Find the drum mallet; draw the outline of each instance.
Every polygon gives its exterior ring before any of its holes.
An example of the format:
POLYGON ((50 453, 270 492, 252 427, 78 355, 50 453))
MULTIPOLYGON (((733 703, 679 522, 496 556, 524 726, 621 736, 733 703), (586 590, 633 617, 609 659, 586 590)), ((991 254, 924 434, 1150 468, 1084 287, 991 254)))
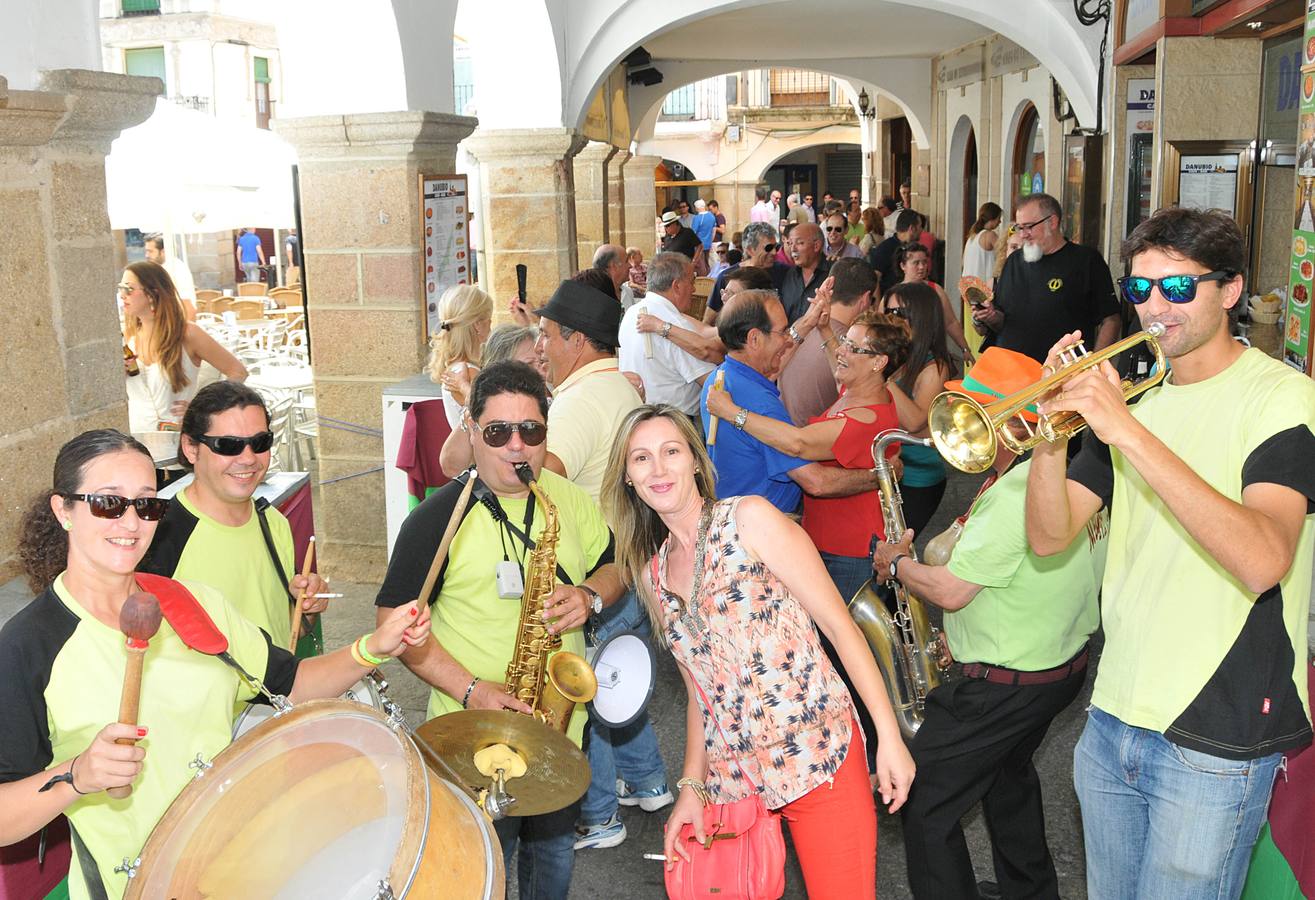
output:
MULTIPOLYGON (((305 587, 299 593, 291 616, 291 631, 289 651, 295 653, 300 634, 304 603, 307 597, 305 587)), ((309 540, 301 574, 304 579, 308 579, 313 565, 315 546, 315 538, 312 534, 309 540)))
MULTIPOLYGON (((150 640, 158 631, 162 618, 159 602, 155 595, 138 591, 128 596, 120 610, 119 627, 126 638, 127 658, 118 719, 119 723, 133 726, 137 726, 144 658, 150 640)), ((105 792, 115 799, 127 798, 132 792, 131 784, 118 787, 110 788, 105 792)), ((116 743, 124 745, 136 744, 136 738, 119 738, 116 743)))
MULTIPOLYGON (((707 447, 715 446, 716 442, 718 428, 720 419, 710 414, 709 417, 709 426, 707 440, 707 447)), ((718 369, 712 390, 722 390, 724 385, 724 369, 718 369)))

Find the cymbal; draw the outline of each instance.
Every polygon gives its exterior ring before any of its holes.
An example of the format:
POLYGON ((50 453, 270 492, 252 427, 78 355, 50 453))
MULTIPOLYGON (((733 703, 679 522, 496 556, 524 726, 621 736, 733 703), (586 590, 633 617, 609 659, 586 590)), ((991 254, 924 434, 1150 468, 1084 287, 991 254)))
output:
POLYGON ((523 757, 528 767, 525 775, 508 781, 505 790, 517 800, 510 814, 517 816, 539 815, 559 810, 571 804, 585 793, 590 781, 590 769, 584 753, 566 736, 531 716, 507 710, 465 710, 442 715, 428 721, 416 730, 415 737, 434 751, 460 779, 460 786, 477 790, 490 786, 490 779, 479 772, 472 760, 476 752, 498 743, 506 744, 523 757))

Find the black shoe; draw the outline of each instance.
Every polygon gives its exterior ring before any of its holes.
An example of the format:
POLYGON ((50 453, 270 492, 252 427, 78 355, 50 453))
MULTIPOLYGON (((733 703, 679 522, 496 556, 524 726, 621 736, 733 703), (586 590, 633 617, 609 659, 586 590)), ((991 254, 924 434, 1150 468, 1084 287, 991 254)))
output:
POLYGON ((998 884, 992 881, 979 881, 977 884, 977 889, 980 900, 1001 900, 1002 895, 998 884))

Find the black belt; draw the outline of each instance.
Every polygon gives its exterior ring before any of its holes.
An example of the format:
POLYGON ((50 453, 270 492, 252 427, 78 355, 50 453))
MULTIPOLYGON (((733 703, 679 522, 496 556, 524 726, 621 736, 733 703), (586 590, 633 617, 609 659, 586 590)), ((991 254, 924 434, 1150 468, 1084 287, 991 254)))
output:
POLYGON ((1084 670, 1088 661, 1089 648, 1085 645, 1080 652, 1068 662, 1057 667, 1038 671, 1022 671, 979 663, 971 663, 963 665, 963 675, 968 678, 985 680, 992 683, 1016 686, 1025 686, 1047 684, 1064 680, 1074 673, 1084 670))

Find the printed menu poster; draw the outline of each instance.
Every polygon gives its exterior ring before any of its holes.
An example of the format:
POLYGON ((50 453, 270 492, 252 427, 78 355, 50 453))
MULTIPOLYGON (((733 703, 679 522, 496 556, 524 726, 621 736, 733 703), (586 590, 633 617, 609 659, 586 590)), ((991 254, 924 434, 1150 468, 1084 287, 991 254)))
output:
POLYGON ((1198 156, 1182 156, 1179 170, 1179 202, 1181 206, 1206 210, 1211 209, 1220 209, 1235 217, 1238 170, 1238 154, 1215 154, 1198 156))
POLYGON ((1312 283, 1315 278, 1315 0, 1308 0, 1302 57, 1297 143, 1297 163, 1294 220, 1287 302, 1283 322, 1283 355, 1287 364, 1312 375, 1311 328, 1312 283))
POLYGON ((467 177, 462 175, 431 177, 421 176, 421 195, 424 233, 423 286, 428 336, 433 336, 439 329, 438 303, 444 292, 454 285, 471 284, 467 177))

